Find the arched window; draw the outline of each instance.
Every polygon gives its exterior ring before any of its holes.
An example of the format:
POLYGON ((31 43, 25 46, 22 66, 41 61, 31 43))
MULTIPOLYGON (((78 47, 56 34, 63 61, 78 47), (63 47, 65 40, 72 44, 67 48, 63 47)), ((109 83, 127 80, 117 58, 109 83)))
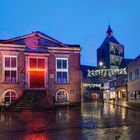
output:
POLYGON ((5 92, 4 101, 7 102, 11 103, 12 102, 16 100, 17 96, 16 92, 13 90, 9 90, 5 92))
POLYGON ((56 94, 56 101, 60 102, 64 102, 68 101, 69 96, 67 91, 63 89, 61 89, 57 91, 56 94))

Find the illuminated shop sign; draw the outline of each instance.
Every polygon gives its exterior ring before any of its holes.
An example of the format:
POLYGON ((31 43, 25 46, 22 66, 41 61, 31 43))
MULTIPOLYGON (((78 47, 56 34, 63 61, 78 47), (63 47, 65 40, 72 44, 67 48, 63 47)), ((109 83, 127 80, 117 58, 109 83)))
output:
POLYGON ((100 89, 101 85, 102 84, 83 84, 83 87, 87 88, 86 87, 92 88, 99 87, 100 89))
POLYGON ((118 75, 123 75, 127 74, 126 68, 122 68, 124 69, 107 69, 93 70, 87 70, 88 72, 87 78, 88 77, 100 76, 107 77, 112 77, 118 75))

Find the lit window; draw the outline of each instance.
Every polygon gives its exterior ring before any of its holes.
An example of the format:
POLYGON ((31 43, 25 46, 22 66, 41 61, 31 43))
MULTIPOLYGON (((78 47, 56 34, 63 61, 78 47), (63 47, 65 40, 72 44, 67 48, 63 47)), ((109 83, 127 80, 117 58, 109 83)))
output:
POLYGON ((5 67, 3 67, 4 73, 4 83, 9 84, 15 84, 17 81, 17 57, 15 56, 5 56, 4 58, 4 62, 3 66, 5 67))
POLYGON ((56 61, 56 82, 59 83, 67 83, 68 81, 68 59, 66 58, 57 58, 56 61))

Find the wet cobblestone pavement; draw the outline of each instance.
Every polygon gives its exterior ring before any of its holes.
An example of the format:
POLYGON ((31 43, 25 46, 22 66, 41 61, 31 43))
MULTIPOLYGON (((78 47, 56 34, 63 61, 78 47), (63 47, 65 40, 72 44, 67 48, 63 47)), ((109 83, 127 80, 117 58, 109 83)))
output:
POLYGON ((126 108, 115 106, 111 104, 105 103, 104 105, 101 103, 96 102, 92 103, 82 103, 81 107, 73 108, 58 109, 54 111, 40 112, 33 112, 27 111, 15 113, 16 112, 1 112, 0 117, 0 140, 140 140, 139 131, 140 133, 140 112, 135 111, 126 109, 126 108))

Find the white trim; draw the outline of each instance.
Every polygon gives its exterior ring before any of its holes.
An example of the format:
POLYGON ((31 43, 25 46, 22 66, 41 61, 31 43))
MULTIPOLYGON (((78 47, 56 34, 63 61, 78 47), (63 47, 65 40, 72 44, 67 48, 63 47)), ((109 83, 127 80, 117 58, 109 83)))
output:
POLYGON ((19 73, 18 68, 18 56, 16 55, 3 55, 3 61, 2 70, 3 68, 2 77, 2 82, 5 84, 16 84, 18 81, 18 71, 19 73), (16 83, 10 83, 12 82, 8 83, 5 83, 5 73, 3 72, 7 71, 5 70, 10 71, 10 79, 11 77, 11 71, 16 71, 16 83), (16 67, 15 68, 11 68, 11 58, 16 58, 16 67), (10 58, 10 67, 5 67, 5 58, 8 57, 10 58))
POLYGON ((3 46, 1 47, 6 46, 4 47, 8 46, 9 48, 9 46, 14 47, 20 47, 25 48, 26 46, 27 45, 23 45, 11 44, 1 44, 0 42, 0 47, 3 46))
POLYGON ((57 72, 67 72, 67 82, 66 83, 62 83, 63 84, 67 84, 69 81, 69 70, 68 72, 69 68, 69 65, 68 58, 66 58, 56 57, 56 67, 55 65, 56 71, 56 75, 55 79, 56 83, 61 84, 61 83, 58 83, 57 80, 57 72), (67 67, 65 68, 57 68, 57 60, 66 60, 66 63, 67 67))
MULTIPOLYGON (((5 97, 6 93, 10 91, 10 96, 12 91, 13 92, 14 92, 16 96, 16 100, 17 98, 17 92, 16 91, 12 89, 7 89, 9 90, 4 91, 3 95, 3 99, 5 102, 5 97)), ((11 95, 10 97, 10 104, 11 102, 11 95)))
POLYGON ((25 55, 31 57, 45 57, 50 55, 51 54, 37 52, 37 53, 28 52, 24 52, 25 55))
POLYGON ((55 97, 55 101, 59 101, 57 99, 57 94, 61 91, 65 91, 67 95, 67 100, 63 102, 69 101, 69 94, 67 90, 63 89, 58 89, 60 90, 57 90, 55 97))
POLYGON ((80 54, 80 51, 78 50, 48 50, 49 53, 60 53, 61 51, 61 54, 69 54, 73 53, 80 54))
POLYGON ((47 47, 49 51, 52 50, 67 50, 65 51, 69 50, 70 52, 70 50, 75 51, 81 51, 81 48, 71 47, 62 47, 64 48, 60 47, 47 47))

